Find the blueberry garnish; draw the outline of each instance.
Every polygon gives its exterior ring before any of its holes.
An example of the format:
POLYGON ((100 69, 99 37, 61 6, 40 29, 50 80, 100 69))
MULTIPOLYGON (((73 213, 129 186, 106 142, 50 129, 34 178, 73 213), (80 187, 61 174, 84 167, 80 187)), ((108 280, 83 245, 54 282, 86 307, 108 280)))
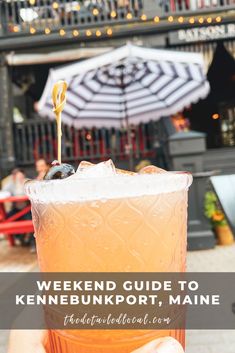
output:
POLYGON ((60 164, 56 161, 55 160, 52 164, 52 166, 47 173, 44 178, 44 180, 45 180, 64 179, 76 173, 75 172, 74 167, 69 164, 64 163, 60 164))

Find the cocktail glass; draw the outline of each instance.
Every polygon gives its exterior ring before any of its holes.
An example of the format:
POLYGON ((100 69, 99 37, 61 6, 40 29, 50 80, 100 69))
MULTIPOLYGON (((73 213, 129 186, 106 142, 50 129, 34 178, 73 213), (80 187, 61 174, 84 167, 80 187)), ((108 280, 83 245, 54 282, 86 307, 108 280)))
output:
MULTIPOLYGON (((117 174, 104 164, 104 174, 100 173, 102 166, 87 174, 81 171, 73 176, 63 180, 43 181, 29 181, 26 185, 26 191, 31 201, 33 219, 35 230, 38 258, 40 270, 44 272, 185 272, 186 259, 187 215, 187 203, 188 189, 192 181, 191 175, 183 172, 171 172, 137 175, 117 174)), ((70 330, 51 330, 49 342, 47 349, 48 353, 129 353, 153 339, 164 336, 171 336, 175 338, 184 346, 185 333, 181 330, 70 330)))

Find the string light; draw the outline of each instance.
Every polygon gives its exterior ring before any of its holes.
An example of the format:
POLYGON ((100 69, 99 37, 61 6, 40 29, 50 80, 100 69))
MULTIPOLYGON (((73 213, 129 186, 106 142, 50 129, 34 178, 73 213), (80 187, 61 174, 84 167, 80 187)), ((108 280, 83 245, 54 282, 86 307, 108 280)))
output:
POLYGON ((37 0, 29 0, 30 5, 33 5, 31 6, 35 5, 36 1, 37 0))
POLYGON ((181 15, 178 19, 179 24, 180 23, 183 23, 184 21, 184 19, 181 15))
POLYGON ((212 115, 212 119, 215 120, 219 119, 220 117, 221 116, 217 113, 215 113, 212 115))
POLYGON ((107 31, 107 35, 111 36, 113 33, 112 29, 110 28, 108 28, 107 31))
POLYGON ((192 16, 190 19, 189 17, 189 22, 190 24, 194 24, 195 22, 195 20, 192 16))
POLYGON ((126 17, 128 20, 132 19, 132 17, 133 17, 131 13, 128 13, 126 17))
POLYGON ((169 16, 168 19, 169 22, 173 22, 174 20, 173 16, 169 16))
POLYGON ((19 27, 15 25, 14 27, 13 25, 13 32, 17 33, 18 31, 19 33, 19 27))
POLYGON ((94 8, 93 11, 93 15, 96 16, 99 14, 99 10, 96 8, 94 8))
POLYGON ((207 23, 212 23, 212 18, 210 17, 207 18, 207 23))
POLYGON ((86 135, 86 140, 91 141, 92 139, 92 135, 88 132, 86 135))
POLYGON ((64 36, 66 33, 64 29, 60 29, 59 34, 61 35, 59 36, 64 36))
POLYGON ((147 19, 147 18, 146 14, 142 14, 141 19, 142 21, 146 21, 147 19))
POLYGON ((203 17, 200 17, 198 20, 198 21, 200 24, 204 23, 204 21, 203 17))
POLYGON ((45 34, 47 35, 51 33, 51 30, 49 28, 45 28, 45 34))
POLYGON ((55 1, 55 3, 54 1, 52 5, 53 9, 58 9, 59 8, 59 4, 55 1))
POLYGON ((36 33, 36 29, 32 27, 30 27, 30 32, 31 34, 35 34, 36 33))
POLYGON ((114 10, 110 12, 112 13, 110 14, 111 18, 115 18, 117 15, 117 14, 114 10))
POLYGON ((80 36, 79 35, 79 31, 77 30, 73 30, 73 32, 72 32, 74 37, 80 36))
POLYGON ((219 22, 217 23, 221 22, 222 18, 219 16, 216 17, 216 22, 219 22))
POLYGON ((96 36, 99 37, 102 35, 102 34, 100 30, 97 30, 96 32, 96 36))
POLYGON ((89 30, 86 31, 86 36, 90 37, 91 35, 92 37, 92 32, 89 30))
POLYGON ((154 17, 154 22, 157 23, 161 22, 160 21, 160 18, 157 16, 154 17))

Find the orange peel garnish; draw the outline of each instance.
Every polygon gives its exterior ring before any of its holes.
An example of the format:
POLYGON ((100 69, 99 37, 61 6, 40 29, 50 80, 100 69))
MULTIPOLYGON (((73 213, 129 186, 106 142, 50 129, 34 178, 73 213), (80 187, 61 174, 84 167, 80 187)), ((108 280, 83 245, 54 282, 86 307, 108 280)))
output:
POLYGON ((146 166, 141 169, 140 168, 139 174, 155 174, 166 173, 165 169, 159 168, 153 165, 148 165, 150 166, 146 166))

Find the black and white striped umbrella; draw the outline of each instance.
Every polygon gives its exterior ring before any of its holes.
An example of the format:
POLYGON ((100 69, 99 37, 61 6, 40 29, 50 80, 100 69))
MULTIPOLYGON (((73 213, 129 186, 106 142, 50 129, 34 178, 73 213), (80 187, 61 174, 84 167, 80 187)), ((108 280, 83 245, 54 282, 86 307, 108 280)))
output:
POLYGON ((55 119, 52 110, 51 93, 54 83, 59 80, 66 80, 68 84, 67 103, 63 112, 63 122, 78 127, 115 127, 126 124, 127 117, 129 124, 137 124, 141 122, 146 122, 152 119, 156 120, 163 116, 168 116, 176 113, 193 103, 206 97, 209 92, 209 85, 204 70, 203 58, 201 54, 177 52, 139 47, 128 44, 127 45, 97 57, 50 70, 48 80, 42 96, 38 104, 40 116, 47 116, 55 119))

